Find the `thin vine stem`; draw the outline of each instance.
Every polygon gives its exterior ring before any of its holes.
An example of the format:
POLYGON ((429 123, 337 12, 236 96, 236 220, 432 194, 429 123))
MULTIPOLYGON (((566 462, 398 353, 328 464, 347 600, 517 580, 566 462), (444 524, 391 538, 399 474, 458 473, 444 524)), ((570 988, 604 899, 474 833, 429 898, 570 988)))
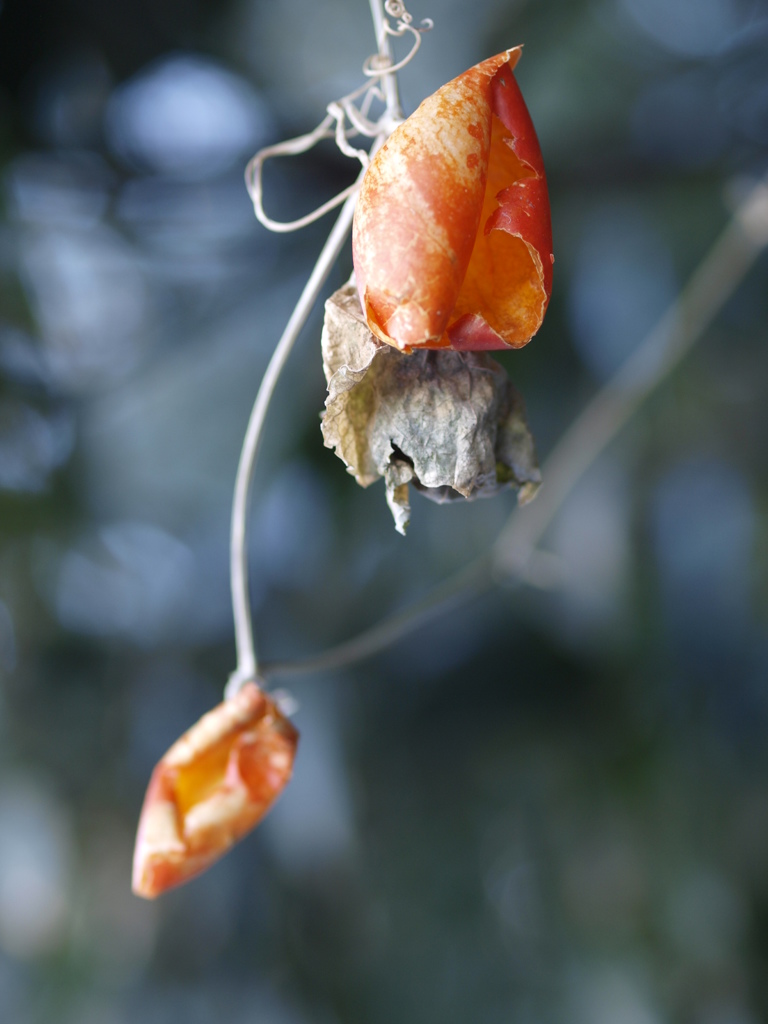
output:
MULTIPOLYGON (((377 44, 378 56, 380 61, 388 64, 390 69, 383 77, 382 82, 387 113, 392 120, 401 120, 403 116, 399 95, 397 73, 392 71, 392 52, 387 25, 381 0, 370 0, 370 7, 377 44)), ((418 33, 415 38, 419 39, 418 33)))
POLYGON ((768 244, 768 178, 753 188, 720 234, 676 300, 609 382, 597 393, 563 435, 541 469, 544 485, 533 503, 515 508, 491 549, 442 582, 422 600, 389 617, 347 641, 304 659, 264 662, 264 677, 309 673, 341 668, 374 655, 439 615, 503 580, 547 586, 562 576, 537 545, 579 480, 654 390, 673 372, 711 323, 768 244))
POLYGON ((423 626, 439 614, 463 603, 473 596, 478 596, 493 584, 491 551, 485 553, 439 585, 422 600, 383 620, 349 640, 315 655, 299 660, 262 662, 262 671, 264 678, 295 674, 320 672, 344 667, 367 658, 386 648, 419 626, 423 626))
MULTIPOLYGON (((237 665, 225 687, 225 699, 233 696, 246 682, 260 678, 250 601, 247 548, 248 509, 252 481, 268 409, 276 386, 288 358, 350 231, 359 188, 368 160, 362 160, 363 167, 354 186, 346 192, 344 204, 264 373, 250 416, 238 464, 231 517, 230 568, 237 665)), ((417 40, 410 56, 417 51, 420 39, 419 30, 412 28, 404 16, 395 32, 388 28, 381 0, 369 0, 378 46, 377 62, 379 66, 368 73, 382 83, 386 110, 380 121, 380 131, 374 137, 370 152, 372 157, 402 116, 389 36, 410 32, 417 40)), ((336 138, 340 148, 350 155, 342 120, 345 111, 348 116, 352 105, 348 102, 343 111, 334 103, 328 115, 337 123, 336 138)), ((326 126, 325 121, 314 134, 298 141, 298 152, 308 148, 308 140, 323 136, 326 126)), ((249 165, 245 180, 250 181, 263 162, 258 156, 249 165)), ((308 219, 314 219, 332 207, 328 203, 308 219)), ((276 226, 281 230, 291 230, 304 221, 293 224, 276 226)), ((261 207, 261 188, 259 175, 257 212, 261 207)), ((281 147, 270 147, 269 154, 274 155, 281 147)))
POLYGON ((231 521, 230 565, 232 598, 237 658, 237 668, 228 681, 226 695, 231 696, 244 683, 257 677, 258 668, 249 593, 247 543, 248 508, 252 480, 268 408, 276 385, 290 353, 329 274, 349 233, 357 197, 354 193, 347 199, 283 333, 271 357, 261 382, 249 420, 240 456, 236 478, 231 521))

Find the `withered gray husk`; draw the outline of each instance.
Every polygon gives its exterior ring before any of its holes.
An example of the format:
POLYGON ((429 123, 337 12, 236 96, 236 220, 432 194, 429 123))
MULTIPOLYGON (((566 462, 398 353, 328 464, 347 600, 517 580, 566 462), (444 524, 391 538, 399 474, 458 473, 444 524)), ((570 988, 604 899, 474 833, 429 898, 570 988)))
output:
POLYGON ((327 300, 322 338, 323 359, 328 391, 322 423, 325 445, 335 450, 359 484, 366 487, 383 476, 397 531, 404 533, 410 520, 409 483, 436 502, 492 496, 505 487, 517 487, 520 504, 532 500, 540 484, 541 477, 522 399, 501 365, 484 352, 424 351, 406 355, 377 340, 366 327, 354 284, 347 284, 327 300))

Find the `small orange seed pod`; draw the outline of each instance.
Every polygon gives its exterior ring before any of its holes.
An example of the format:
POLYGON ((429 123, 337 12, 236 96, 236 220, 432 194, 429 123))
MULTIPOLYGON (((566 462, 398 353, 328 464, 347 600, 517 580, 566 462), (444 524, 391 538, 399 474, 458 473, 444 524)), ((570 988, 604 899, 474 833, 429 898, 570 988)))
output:
POLYGON ((274 703, 255 683, 247 683, 232 697, 208 712, 170 748, 155 768, 148 787, 140 817, 135 848, 132 883, 135 894, 150 899, 204 871, 261 820, 290 779, 299 734, 274 703))

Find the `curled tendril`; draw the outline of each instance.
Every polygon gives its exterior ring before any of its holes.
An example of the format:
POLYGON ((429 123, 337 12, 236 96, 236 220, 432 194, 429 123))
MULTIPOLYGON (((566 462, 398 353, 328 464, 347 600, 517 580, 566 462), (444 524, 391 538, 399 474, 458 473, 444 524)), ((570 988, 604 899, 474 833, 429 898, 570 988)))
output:
MULTIPOLYGON (((390 17, 399 19, 397 29, 393 30, 390 26, 387 26, 387 30, 390 34, 399 35, 411 27, 412 17, 401 0, 386 0, 384 7, 385 11, 390 17)), ((422 20, 417 31, 424 32, 431 30, 433 27, 433 23, 432 19, 428 18, 422 20)))
POLYGON ((386 34, 397 38, 402 37, 405 33, 409 33, 413 36, 412 47, 406 56, 396 64, 392 63, 390 58, 382 54, 374 54, 365 61, 362 72, 367 76, 375 76, 380 74, 397 72, 411 61, 420 47, 422 34, 434 28, 432 19, 423 19, 418 28, 412 25, 412 16, 400 0, 388 0, 384 5, 385 12, 389 17, 398 19, 395 27, 385 21, 384 28, 386 34))
POLYGON ((386 27, 387 34, 399 38, 407 32, 412 33, 413 41, 411 49, 403 59, 394 65, 388 57, 379 54, 374 54, 365 61, 363 67, 363 73, 367 76, 372 77, 384 74, 397 72, 411 61, 420 47, 422 32, 429 30, 425 28, 416 28, 411 25, 401 21, 395 29, 388 25, 386 27))
POLYGON ((265 213, 263 202, 262 169, 266 160, 280 156, 297 155, 307 151, 324 139, 334 139, 338 148, 345 156, 358 160, 363 169, 367 168, 369 156, 366 150, 352 146, 349 140, 358 136, 374 139, 387 137, 399 122, 386 109, 375 122, 368 116, 373 100, 385 101, 381 83, 383 78, 398 71, 411 61, 421 45, 421 35, 433 27, 432 19, 424 19, 418 28, 411 25, 412 17, 401 0, 386 0, 384 8, 388 16, 398 20, 395 27, 385 21, 384 30, 389 36, 400 37, 408 33, 413 37, 411 48, 405 57, 395 64, 389 56, 382 53, 373 54, 364 62, 363 73, 368 80, 347 96, 328 104, 326 116, 312 132, 262 149, 248 162, 245 174, 246 186, 254 207, 256 217, 270 231, 282 233, 297 230, 312 223, 341 204, 359 188, 359 180, 305 216, 289 222, 274 221, 265 213))

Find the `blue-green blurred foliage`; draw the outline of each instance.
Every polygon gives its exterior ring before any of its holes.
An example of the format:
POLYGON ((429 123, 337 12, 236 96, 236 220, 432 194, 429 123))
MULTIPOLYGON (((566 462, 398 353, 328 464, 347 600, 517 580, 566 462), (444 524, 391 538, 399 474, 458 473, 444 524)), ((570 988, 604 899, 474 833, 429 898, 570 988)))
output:
MULTIPOLYGON (((133 831, 149 772, 171 742, 218 699, 234 658, 228 587, 229 504, 241 438, 260 376, 330 227, 326 221, 295 235, 271 235, 255 222, 241 173, 255 148, 312 128, 329 102, 357 86, 373 40, 366 0, 4 0, 0 27, 0 1019, 15 1024, 256 1024, 507 1024, 754 1024, 768 1017, 768 769, 767 498, 768 262, 762 257, 688 359, 581 481, 544 541, 566 567, 564 585, 549 593, 503 588, 440 618, 354 670, 291 679, 302 737, 294 780, 266 824, 203 878, 151 905, 129 894, 133 831)), ((663 312, 726 222, 737 185, 768 170, 768 6, 760 0, 478 0, 412 3, 412 15, 436 21, 400 82, 406 108, 486 55, 525 42, 518 76, 539 132, 551 187, 556 259, 553 304, 538 338, 503 361, 523 392, 542 456, 663 312)), ((513 498, 438 508, 416 496, 408 538, 395 535, 380 485, 361 492, 322 442, 317 420, 324 398, 317 309, 278 388, 254 490, 250 560, 257 635, 265 657, 297 657, 341 640, 408 602, 488 547, 512 509, 513 498)), ((276 217, 302 214, 350 182, 355 170, 330 146, 266 170, 266 208, 276 217)), ((328 288, 350 273, 345 252, 328 288)))

